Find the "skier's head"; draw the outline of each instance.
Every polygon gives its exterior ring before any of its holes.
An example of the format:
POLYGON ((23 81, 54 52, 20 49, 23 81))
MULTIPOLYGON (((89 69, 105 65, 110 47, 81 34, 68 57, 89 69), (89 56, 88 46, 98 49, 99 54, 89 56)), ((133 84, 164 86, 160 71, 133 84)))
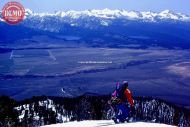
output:
POLYGON ((126 88, 128 88, 128 81, 123 81, 123 86, 126 88))

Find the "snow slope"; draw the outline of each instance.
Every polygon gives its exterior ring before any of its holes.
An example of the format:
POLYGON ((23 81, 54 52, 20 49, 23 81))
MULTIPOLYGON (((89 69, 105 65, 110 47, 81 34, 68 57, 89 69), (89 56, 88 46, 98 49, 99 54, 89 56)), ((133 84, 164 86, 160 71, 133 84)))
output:
POLYGON ((89 121, 75 122, 71 122, 60 124, 51 125, 43 126, 44 127, 174 127, 174 126, 162 124, 154 123, 137 122, 131 123, 115 124, 113 121, 109 120, 102 120, 98 121, 89 121))

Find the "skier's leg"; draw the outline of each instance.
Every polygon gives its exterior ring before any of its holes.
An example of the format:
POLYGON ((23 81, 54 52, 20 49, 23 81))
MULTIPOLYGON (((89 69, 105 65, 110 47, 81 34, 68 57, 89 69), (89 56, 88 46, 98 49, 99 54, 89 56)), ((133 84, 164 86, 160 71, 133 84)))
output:
POLYGON ((125 104, 123 103, 117 105, 116 119, 115 120, 117 123, 120 122, 122 123, 126 121, 126 119, 128 116, 128 109, 127 109, 125 104))
POLYGON ((126 121, 128 119, 129 115, 129 110, 128 106, 124 103, 122 105, 122 117, 123 121, 126 121))
POLYGON ((121 104, 117 104, 116 107, 117 109, 116 110, 114 122, 116 123, 120 123, 122 119, 122 105, 121 104))

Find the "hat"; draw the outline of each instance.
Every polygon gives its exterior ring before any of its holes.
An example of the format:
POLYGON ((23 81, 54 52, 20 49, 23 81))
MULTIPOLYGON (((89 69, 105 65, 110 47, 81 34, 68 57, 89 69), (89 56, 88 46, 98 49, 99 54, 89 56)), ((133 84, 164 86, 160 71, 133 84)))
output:
POLYGON ((123 86, 124 84, 127 88, 128 86, 128 81, 123 81, 123 86))

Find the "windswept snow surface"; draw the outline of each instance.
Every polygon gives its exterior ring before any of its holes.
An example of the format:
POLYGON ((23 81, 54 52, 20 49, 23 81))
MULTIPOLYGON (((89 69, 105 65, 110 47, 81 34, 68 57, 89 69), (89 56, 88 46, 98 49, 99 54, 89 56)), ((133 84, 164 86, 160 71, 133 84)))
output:
POLYGON ((71 122, 60 124, 51 125, 43 126, 44 127, 175 127, 173 126, 164 124, 154 123, 137 122, 131 123, 115 124, 113 121, 109 120, 102 120, 98 121, 87 121, 75 122, 71 122))

